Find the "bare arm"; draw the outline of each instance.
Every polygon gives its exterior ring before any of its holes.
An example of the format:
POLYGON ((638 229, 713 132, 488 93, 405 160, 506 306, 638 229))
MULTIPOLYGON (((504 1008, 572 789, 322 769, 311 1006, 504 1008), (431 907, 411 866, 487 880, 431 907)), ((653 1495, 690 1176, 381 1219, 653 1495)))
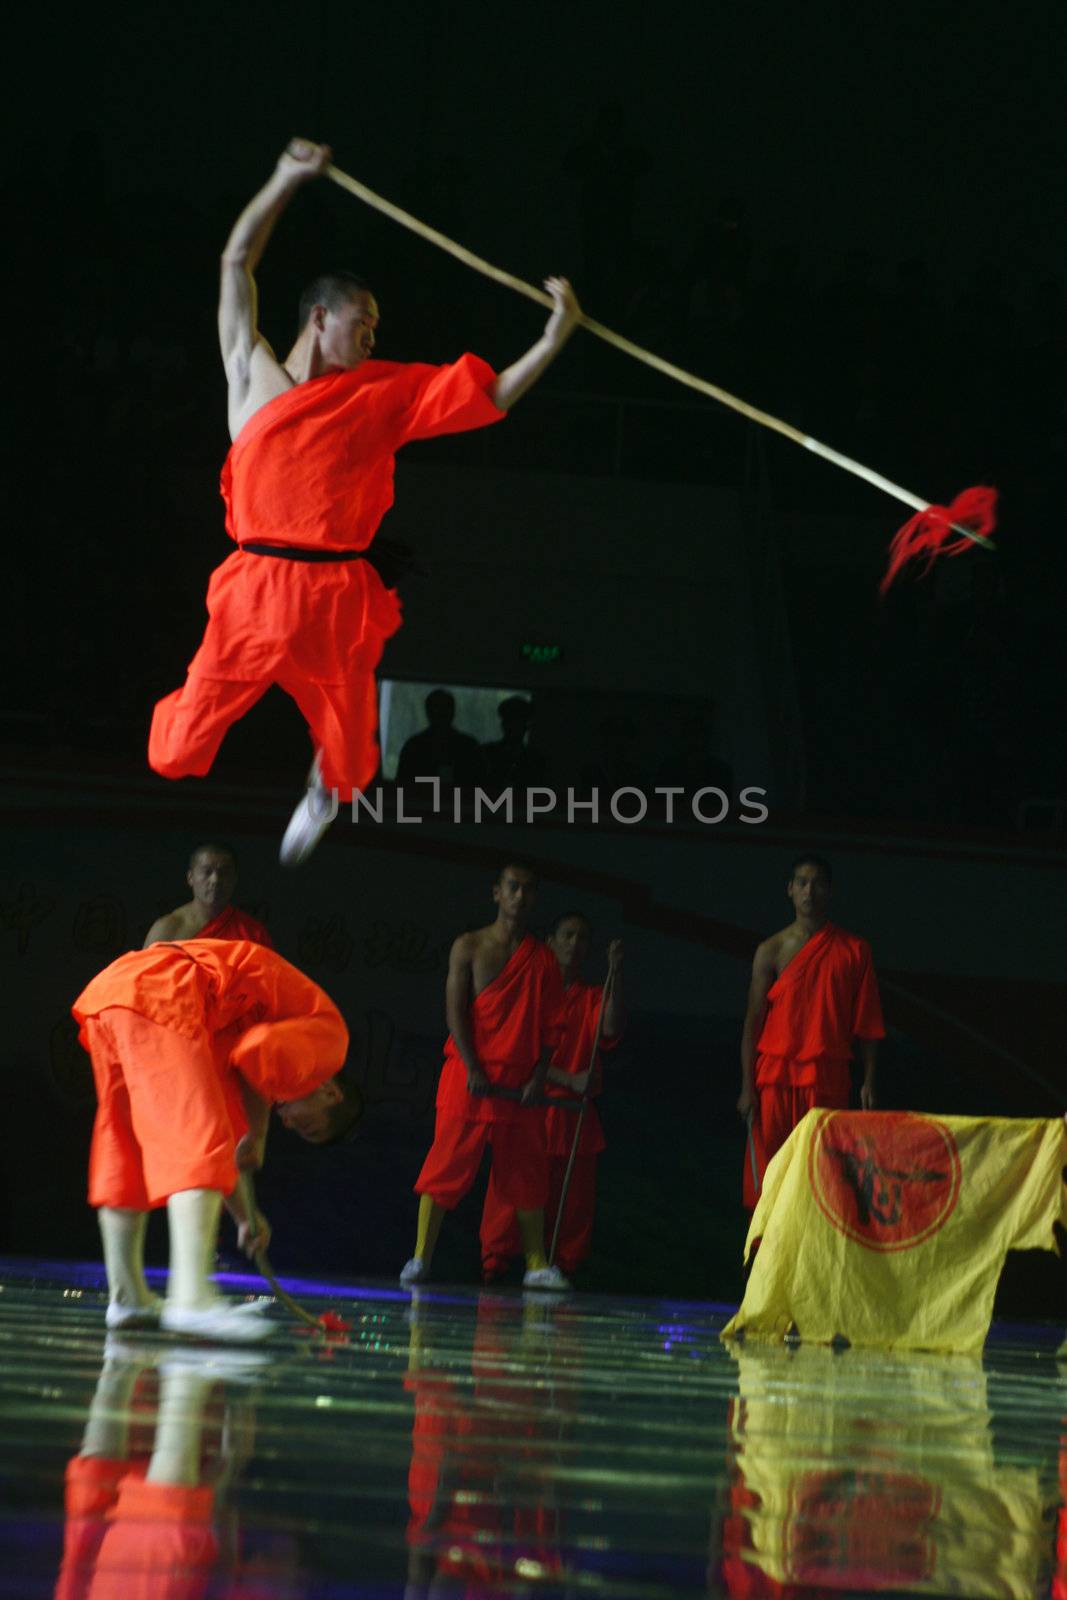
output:
POLYGON ((491 397, 499 409, 508 410, 539 378, 560 352, 577 325, 581 312, 573 290, 566 279, 549 277, 544 283, 553 300, 553 310, 542 336, 526 353, 497 376, 491 397))
POLYGON ((248 1124, 248 1130, 238 1143, 236 1157, 239 1171, 255 1172, 263 1167, 271 1106, 243 1076, 238 1075, 240 1093, 248 1124))
POLYGON ((299 186, 322 172, 332 156, 329 148, 295 138, 280 158, 272 176, 241 213, 231 231, 222 255, 218 317, 220 348, 232 394, 238 405, 248 386, 252 354, 261 337, 257 325, 257 294, 254 274, 278 217, 299 186))
MULTIPOLYGON (((549 1065, 553 1051, 551 1047, 545 1046, 532 1074, 523 1086, 521 1100, 522 1105, 528 1105, 542 1096, 546 1080, 550 1072, 549 1065)), ((575 1085, 575 1079, 571 1077, 567 1081, 569 1087, 575 1085)))
POLYGON ((470 936, 464 935, 455 941, 451 949, 446 984, 446 1019, 447 1025, 467 1069, 467 1086, 470 1093, 484 1092, 489 1086, 489 1082, 478 1061, 474 1048, 469 1016, 473 990, 473 942, 470 936))
POLYGON ((142 948, 146 949, 156 942, 170 940, 177 936, 176 920, 173 913, 158 918, 150 927, 144 941, 142 948))
POLYGON ((737 1104, 738 1113, 745 1119, 754 1110, 756 1097, 754 1080, 756 1044, 765 1015, 767 995, 777 976, 772 941, 765 941, 757 949, 753 965, 741 1043, 741 1064, 742 1072, 741 1091, 737 1104))
POLYGON ((875 1084, 877 1049, 878 1041, 871 1039, 858 1039, 859 1053, 864 1072, 860 1094, 862 1110, 868 1111, 876 1108, 875 1084))

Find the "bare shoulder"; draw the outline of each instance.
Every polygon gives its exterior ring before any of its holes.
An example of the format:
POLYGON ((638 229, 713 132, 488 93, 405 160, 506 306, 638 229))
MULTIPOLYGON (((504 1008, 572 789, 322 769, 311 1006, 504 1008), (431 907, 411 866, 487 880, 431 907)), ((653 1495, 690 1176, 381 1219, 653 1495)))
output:
POLYGON ((461 934, 454 940, 450 950, 450 964, 457 965, 469 965, 477 952, 479 934, 482 930, 461 934))
POLYGON ((756 951, 754 961, 754 970, 772 968, 777 971, 783 959, 787 958, 788 944, 791 928, 787 927, 776 932, 760 943, 756 951))
POLYGON ((149 929, 144 942, 143 949, 157 942, 179 939, 186 936, 183 932, 181 918, 181 909, 174 912, 166 914, 155 921, 149 929))
POLYGON ((231 440, 235 440, 247 423, 263 406, 295 386, 292 379, 278 360, 268 341, 260 335, 256 339, 246 365, 242 364, 227 368, 228 390, 228 418, 231 440))

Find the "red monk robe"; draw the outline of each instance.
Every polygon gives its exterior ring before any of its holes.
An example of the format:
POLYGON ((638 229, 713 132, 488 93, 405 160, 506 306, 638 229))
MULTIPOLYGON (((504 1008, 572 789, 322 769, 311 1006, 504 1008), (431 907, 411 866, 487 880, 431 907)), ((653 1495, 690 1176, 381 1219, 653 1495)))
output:
POLYGON ((229 906, 209 921, 194 937, 199 939, 237 940, 259 944, 269 949, 274 948, 272 939, 265 925, 233 906, 229 906))
MULTIPOLYGON (((493 1143, 493 1168, 502 1197, 516 1210, 533 1211, 545 1206, 548 1182, 547 1154, 542 1107, 523 1107, 517 1100, 471 1095, 466 1088, 467 1071, 453 1036, 448 1036, 437 1096, 435 1138, 414 1188, 446 1209, 454 1208, 476 1179, 486 1142, 493 1143)), ((496 978, 473 999, 470 1012, 472 1040, 476 1057, 491 1083, 515 1091, 524 1088, 545 1048, 555 1049, 560 1042, 563 993, 558 961, 545 945, 528 933, 496 978)))
MULTIPOLYGON (((589 1102, 584 1117, 557 1245, 556 1262, 568 1277, 587 1258, 591 1247, 597 1157, 605 1147, 602 1125, 593 1098, 600 1093, 602 1082, 600 1051, 613 1048, 619 1039, 602 1037, 588 1090, 589 1102)), ((574 981, 563 990, 563 1037, 552 1058, 551 1067, 572 1075, 582 1074, 589 1068, 603 992, 602 987, 574 981)), ((483 1210, 480 1233, 483 1271, 488 1278, 500 1274, 512 1258, 522 1253, 514 1210, 503 1201, 495 1172, 491 1174, 483 1210)), ((545 1222, 546 1241, 552 1237, 579 1114, 558 1104, 544 1109, 549 1165, 549 1183, 545 1222)), ((549 1097, 576 1103, 579 1097, 551 1081, 546 1087, 549 1097)))
POLYGON ((269 1102, 292 1100, 310 1093, 338 1072, 347 1053, 348 1032, 340 1013, 319 987, 274 952, 248 941, 194 940, 158 943, 122 956, 92 980, 72 1006, 83 1045, 91 1054, 98 1104, 90 1154, 89 1204, 143 1210, 162 1205, 173 1192, 204 1187, 229 1195, 236 1185, 235 1145, 248 1127, 237 1082, 239 1075, 269 1102), (216 1047, 217 1037, 232 1028, 225 1053, 216 1047))
POLYGON ((378 766, 375 672, 385 641, 400 625, 400 604, 368 560, 344 558, 368 549, 393 498, 394 454, 406 442, 481 427, 504 416, 490 397, 496 374, 478 357, 468 355, 445 367, 366 360, 353 370, 331 373, 301 383, 257 410, 233 443, 221 475, 227 531, 239 546, 262 543, 301 552, 303 560, 237 551, 215 571, 208 586, 208 625, 183 687, 156 704, 149 740, 149 764, 167 778, 207 774, 226 730, 275 682, 295 699, 321 752, 321 781, 345 800, 372 781, 378 766))
MULTIPOLYGON (((828 922, 791 959, 768 992, 766 1017, 757 1043, 755 1073, 756 1105, 751 1126, 760 1183, 768 1162, 809 1109, 815 1106, 847 1110, 851 1085, 849 1068, 853 1037, 876 1040, 886 1037, 869 944, 864 939, 828 922)), ((744 1205, 753 1210, 759 1194, 753 1177, 751 1152, 746 1149, 743 1182, 744 1205)))

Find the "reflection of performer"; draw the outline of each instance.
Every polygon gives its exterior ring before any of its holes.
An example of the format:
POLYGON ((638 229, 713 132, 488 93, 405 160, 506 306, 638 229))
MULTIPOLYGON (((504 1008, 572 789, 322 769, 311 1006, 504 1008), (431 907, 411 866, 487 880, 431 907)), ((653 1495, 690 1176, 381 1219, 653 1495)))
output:
POLYGON ((506 861, 492 892, 499 914, 492 925, 459 937, 452 946, 446 989, 446 1012, 450 1031, 438 1090, 434 1140, 415 1185, 420 1201, 415 1252, 401 1272, 401 1283, 416 1284, 427 1277, 445 1211, 453 1209, 474 1183, 487 1142, 492 1146, 493 1169, 502 1199, 515 1209, 526 1261, 526 1286, 565 1289, 568 1281, 545 1258, 544 1207, 548 1190, 548 1164, 543 1112, 533 1103, 541 1097, 551 1055, 559 1041, 562 992, 559 964, 548 949, 525 930, 539 887, 537 871, 527 862, 506 861))
MULTIPOLYGON (((582 912, 561 915, 547 943, 559 963, 564 987, 562 1038, 551 1060, 546 1083, 549 1096, 573 1101, 585 1092, 591 1098, 584 1115, 555 1256, 562 1271, 569 1276, 587 1257, 591 1247, 598 1154, 606 1147, 599 1115, 592 1100, 602 1088, 600 1052, 589 1076, 603 987, 581 981, 581 971, 589 952, 591 925, 582 912)), ((481 1239, 483 1270, 488 1281, 502 1272, 521 1247, 513 1209, 503 1201, 495 1174, 491 1174, 482 1216, 481 1239)), ((549 1156, 549 1187, 545 1218, 545 1236, 551 1239, 576 1128, 576 1112, 551 1103, 544 1112, 549 1156)), ((615 976, 600 1031, 600 1049, 612 1049, 622 1035, 625 1019, 621 974, 622 943, 615 939, 609 948, 609 960, 615 967, 615 976)))
POLYGON ((409 1472, 409 1579, 405 1600, 427 1600, 441 1592, 474 1594, 509 1592, 516 1579, 536 1572, 539 1582, 561 1577, 563 1531, 550 1468, 558 1464, 577 1402, 577 1389, 554 1379, 555 1364, 575 1363, 576 1353, 558 1319, 565 1308, 544 1299, 519 1307, 514 1301, 483 1294, 479 1299, 469 1380, 435 1367, 432 1345, 416 1290, 413 1300, 408 1370, 404 1383, 414 1402, 411 1462, 409 1472))
POLYGON ((321 989, 271 950, 246 941, 195 940, 158 944, 120 957, 90 982, 73 1005, 82 1043, 91 1055, 98 1102, 90 1154, 89 1201, 98 1211, 109 1287, 108 1326, 122 1327, 160 1320, 160 1306, 143 1279, 143 1249, 148 1210, 167 1203, 170 1238, 170 1278, 161 1324, 168 1330, 241 1341, 267 1336, 272 1324, 217 1297, 208 1278, 223 1199, 239 1227, 239 1243, 252 1255, 270 1233, 262 1216, 248 1216, 238 1182, 238 1165, 251 1170, 262 1164, 271 1105, 282 1102, 285 1122, 311 1142, 323 1142, 341 1133, 351 1120, 344 1089, 334 1080, 344 1061, 349 1036, 341 1015, 321 989))
POLYGON ((874 1108, 876 1043, 885 1033, 870 949, 865 941, 828 921, 832 869, 822 858, 807 856, 795 861, 786 890, 797 916, 792 924, 762 943, 756 950, 742 1039, 742 1084, 737 1111, 750 1122, 751 1142, 744 1166, 744 1203, 754 1208, 765 1167, 807 1111, 815 1106, 844 1110, 849 1104, 852 1040, 857 1037, 864 1074, 860 1100, 864 1111, 874 1108))
POLYGON ((788 1594, 905 1592, 966 1594, 976 1600, 1020 1600, 1044 1591, 1049 1553, 1047 1497, 1038 1467, 1003 1467, 995 1461, 986 1374, 980 1360, 831 1349, 805 1344, 791 1351, 754 1344, 730 1348, 737 1365, 737 1393, 730 1403, 728 1440, 729 1506, 722 1528, 722 1560, 714 1592, 747 1599, 788 1594))
MULTIPOLYGON (((175 1351, 118 1343, 110 1336, 79 1454, 69 1462, 66 1475, 66 1518, 63 1559, 55 1600, 200 1600, 219 1565, 237 1559, 236 1529, 224 1529, 227 1492, 252 1452, 254 1414, 250 1398, 224 1379, 246 1383, 266 1359, 258 1353, 175 1351), (145 1405, 156 1364, 159 1368, 158 1405, 154 1437, 145 1405)), ((287 1578, 287 1572, 264 1573, 260 1555, 256 1561, 256 1583, 287 1578)))
POLYGON ((294 698, 308 723, 317 751, 311 792, 299 804, 282 843, 282 860, 293 866, 311 852, 332 817, 329 790, 346 800, 373 779, 378 763, 374 675, 385 641, 401 624, 398 599, 366 554, 393 499, 394 453, 407 442, 472 429, 494 422, 539 378, 569 338, 581 313, 569 284, 558 278, 546 280, 554 306, 541 340, 499 375, 472 354, 444 367, 373 360, 379 308, 367 284, 349 273, 328 273, 313 280, 301 298, 297 340, 281 362, 258 330, 255 271, 279 215, 300 187, 324 171, 331 159, 327 147, 295 139, 281 157, 273 175, 236 220, 223 254, 218 319, 233 445, 222 474, 228 532, 239 546, 210 579, 207 630, 183 686, 155 707, 149 743, 149 763, 167 778, 206 774, 228 728, 275 682, 294 698))
POLYGON ((197 846, 191 854, 186 880, 193 893, 193 899, 153 922, 144 942, 144 949, 155 942, 198 938, 246 940, 273 948, 273 943, 265 926, 230 903, 237 887, 237 865, 235 856, 229 847, 208 843, 197 846))

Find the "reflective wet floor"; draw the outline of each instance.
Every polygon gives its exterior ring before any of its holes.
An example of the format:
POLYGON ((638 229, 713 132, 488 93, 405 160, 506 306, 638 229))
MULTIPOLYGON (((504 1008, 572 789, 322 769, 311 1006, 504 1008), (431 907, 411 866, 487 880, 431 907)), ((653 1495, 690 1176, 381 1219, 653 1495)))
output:
MULTIPOLYGON (((0 1479, 0 1596, 188 1600, 337 1600, 349 1596, 748 1596, 858 1595, 1067 1596, 1067 1359, 1056 1356, 1062 1329, 999 1327, 982 1359, 720 1344, 727 1307, 434 1289, 406 1295, 388 1286, 285 1284, 317 1313, 333 1309, 350 1327, 327 1337, 299 1331, 278 1307, 279 1338, 249 1353, 180 1343, 155 1335, 104 1336, 100 1269, 7 1263, 0 1275, 0 1404, 5 1448, 0 1479)), ((229 1279, 230 1292, 256 1292, 255 1280, 229 1279)))

